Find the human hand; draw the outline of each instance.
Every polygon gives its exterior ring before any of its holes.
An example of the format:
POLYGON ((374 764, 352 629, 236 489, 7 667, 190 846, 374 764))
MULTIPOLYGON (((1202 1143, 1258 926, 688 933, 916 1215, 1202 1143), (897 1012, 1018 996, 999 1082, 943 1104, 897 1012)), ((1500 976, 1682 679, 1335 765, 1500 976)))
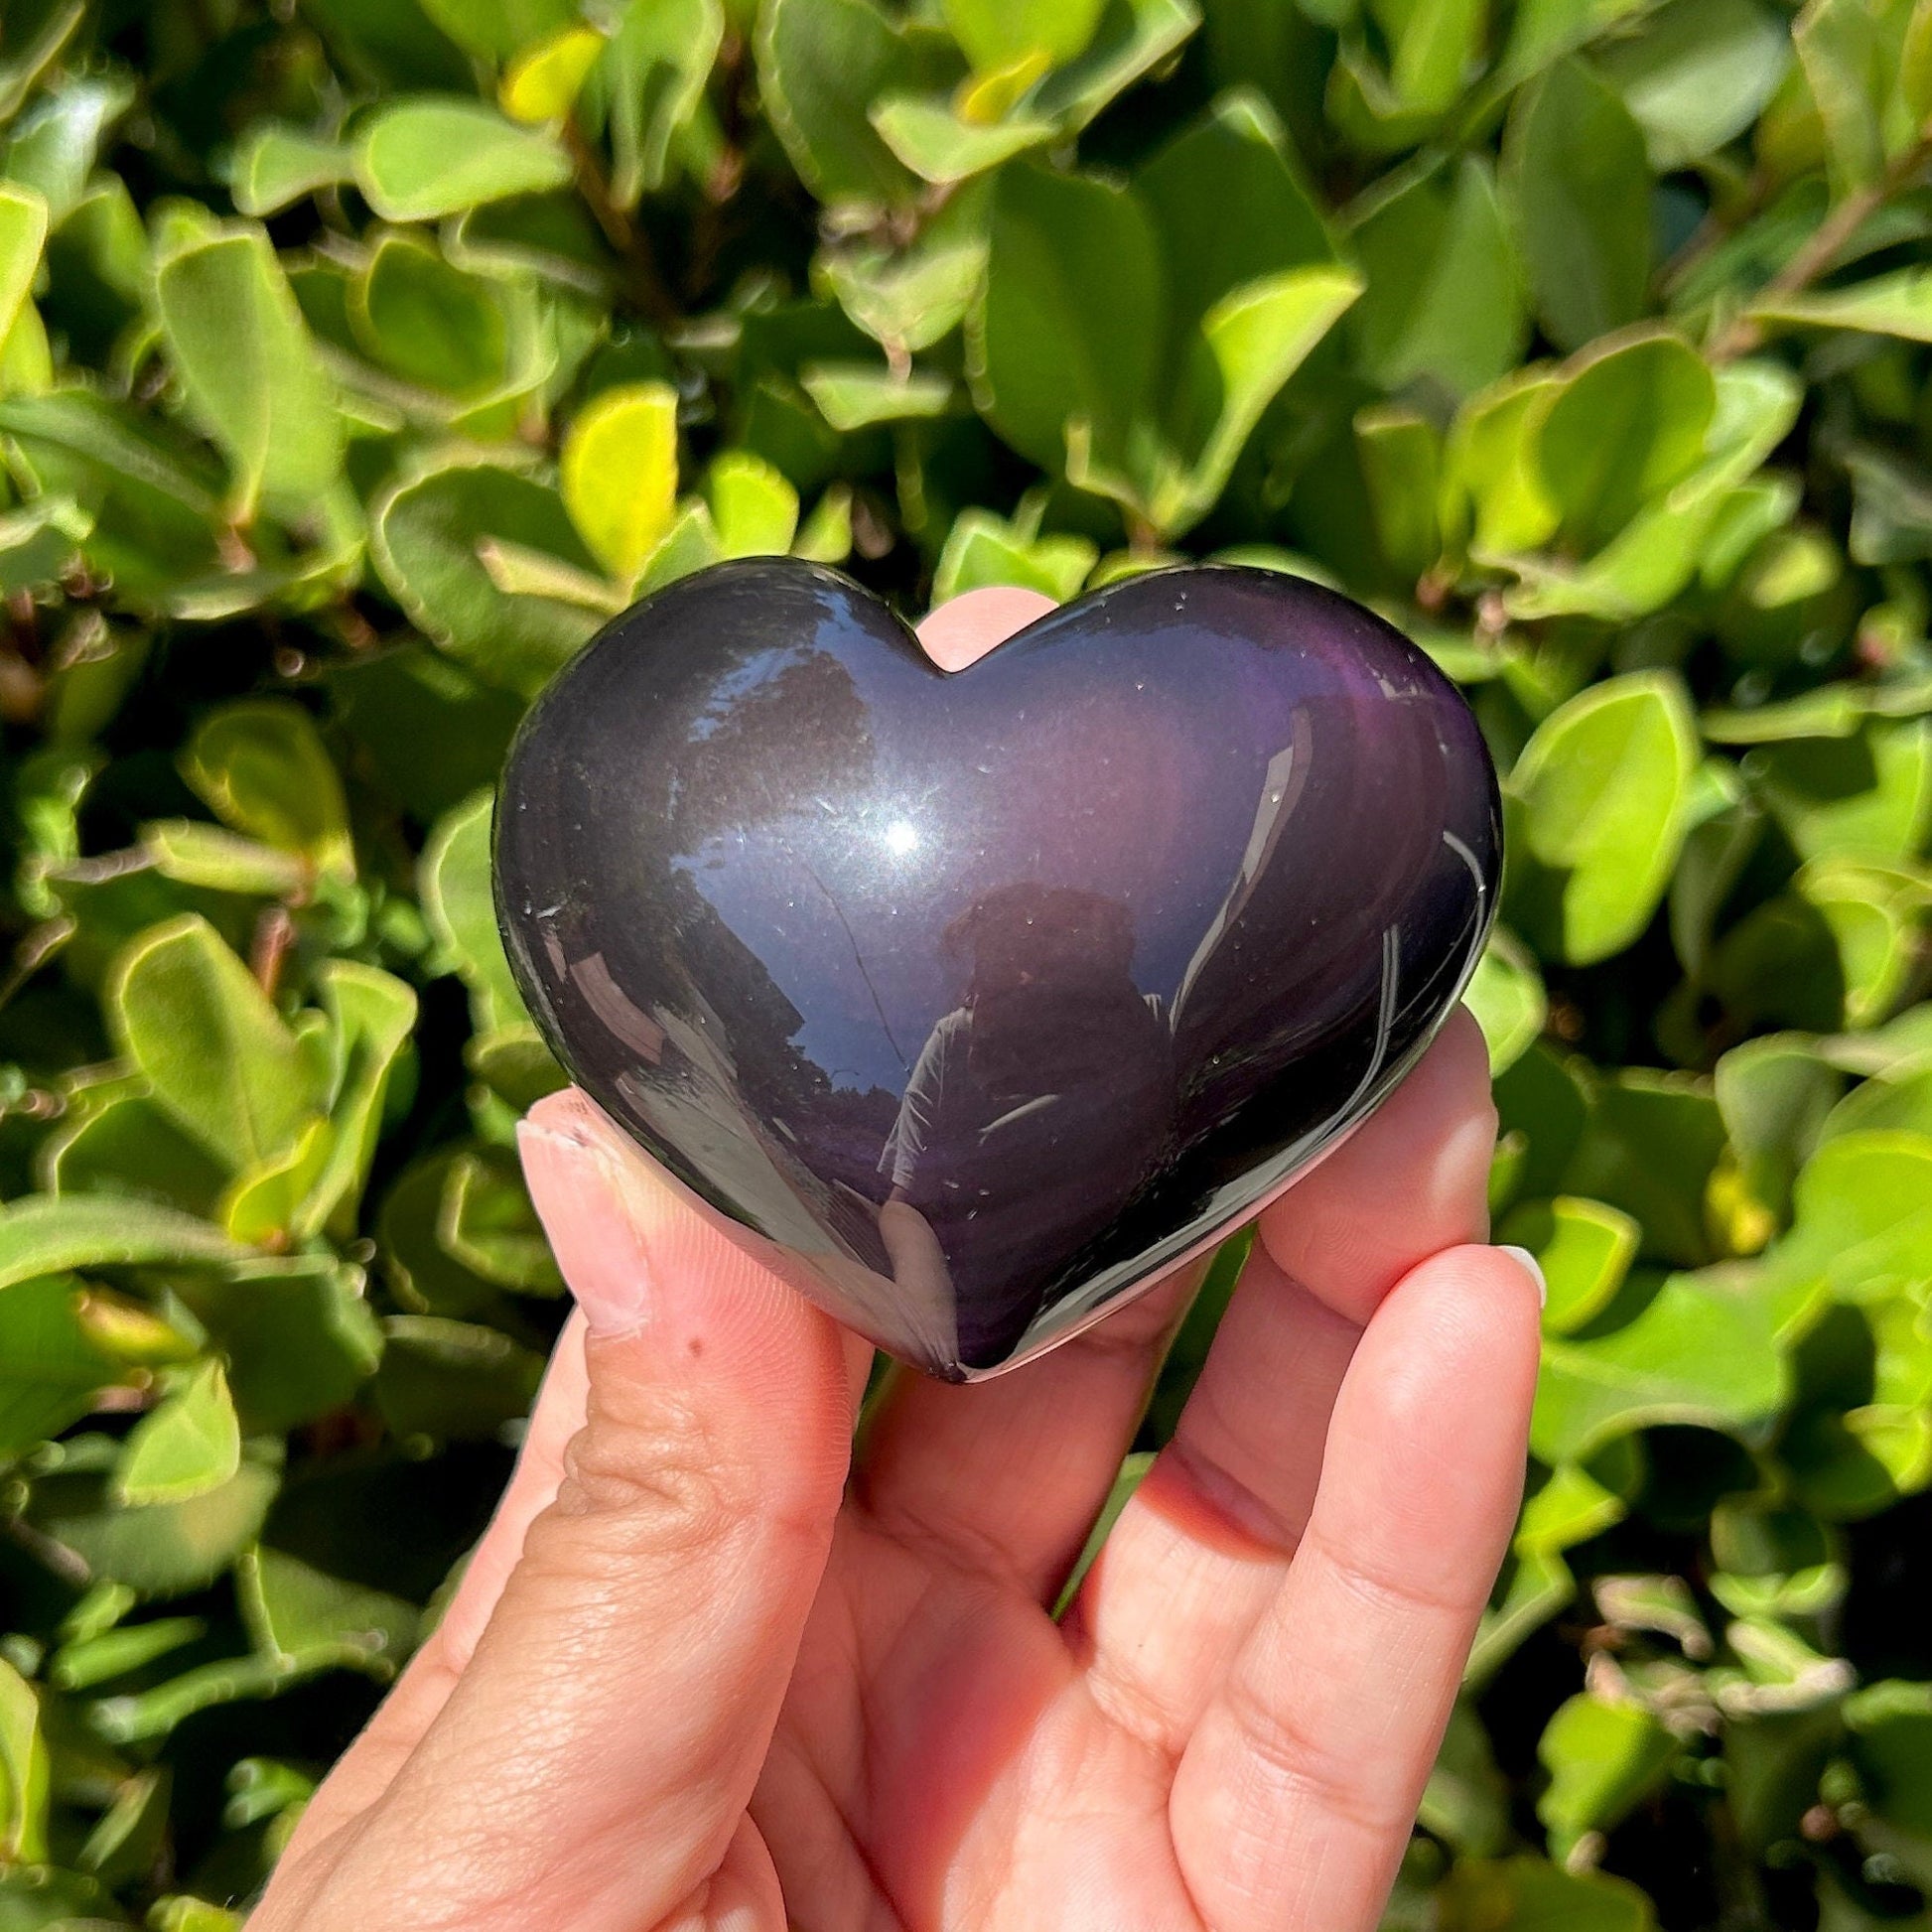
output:
MULTIPOLYGON (((1377 1922, 1518 1505, 1538 1349, 1536 1285, 1510 1254, 1481 1245, 1494 1119, 1481 1035, 1458 1013, 1409 1079, 1339 1150, 1259 1218, 1258 1241, 1176 1432, 1128 1505, 1063 1620, 1049 1612, 1105 1497, 1200 1269, 1190 1268, 1039 1360, 986 1384, 954 1387, 899 1372, 850 1447, 872 1351, 747 1255, 578 1092, 540 1102, 521 1135, 530 1189, 579 1305, 560 1340, 512 1481, 442 1621, 309 1807, 255 1915, 251 1932, 752 1932, 879 1927, 1357 1932, 1377 1922)), ((937 661, 956 669, 1046 608, 1026 592, 978 592, 935 613, 920 633, 937 661)))

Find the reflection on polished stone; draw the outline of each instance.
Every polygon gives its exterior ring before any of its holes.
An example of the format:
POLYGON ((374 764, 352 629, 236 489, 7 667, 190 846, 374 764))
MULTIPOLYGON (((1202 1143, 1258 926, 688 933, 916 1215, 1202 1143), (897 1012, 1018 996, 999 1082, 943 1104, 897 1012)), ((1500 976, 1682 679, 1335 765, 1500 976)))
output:
POLYGON ((1472 717, 1451 684, 1399 632, 1348 600, 1284 574, 1215 565, 1129 578, 1044 618, 963 672, 940 673, 885 605, 838 573, 788 558, 733 562, 682 580, 615 621, 545 691, 514 745, 497 805, 497 906, 513 969, 541 1028, 579 1084, 713 1209, 791 1255, 787 1270, 835 1313, 894 1353, 954 1379, 1006 1367, 1065 1335, 1278 1191, 1382 1099, 1425 1048, 1473 967, 1493 912, 1501 847, 1495 776, 1472 717))

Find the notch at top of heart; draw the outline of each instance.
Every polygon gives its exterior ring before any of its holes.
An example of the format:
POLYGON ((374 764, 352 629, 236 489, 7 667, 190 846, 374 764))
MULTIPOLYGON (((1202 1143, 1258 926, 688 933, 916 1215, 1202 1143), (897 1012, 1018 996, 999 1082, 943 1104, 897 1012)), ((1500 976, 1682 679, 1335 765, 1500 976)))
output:
POLYGON ((916 627, 917 639, 928 658, 944 672, 960 672, 1059 606, 1042 593, 1021 587, 989 586, 962 593, 934 609, 916 627))

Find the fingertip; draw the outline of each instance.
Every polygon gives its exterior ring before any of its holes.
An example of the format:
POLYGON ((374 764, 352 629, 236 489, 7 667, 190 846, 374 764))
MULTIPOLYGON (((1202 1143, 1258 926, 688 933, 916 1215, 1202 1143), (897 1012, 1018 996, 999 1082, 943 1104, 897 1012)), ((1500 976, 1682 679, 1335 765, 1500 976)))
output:
POLYGON ((1424 1257, 1461 1243, 1480 1241, 1488 1230, 1487 1186, 1496 1134, 1496 1112, 1490 1092, 1486 1044, 1472 1017, 1458 1007, 1415 1069, 1356 1131, 1304 1179, 1262 1213, 1258 1237, 1281 1269, 1346 1318, 1364 1323, 1399 1280, 1424 1257))
POLYGON ((1377 1313, 1398 1319, 1409 1332, 1402 1352, 1419 1383, 1440 1386, 1445 1380, 1468 1391, 1480 1390, 1485 1406, 1517 1404, 1526 1412, 1540 1363, 1542 1295, 1539 1271, 1508 1250, 1472 1241, 1452 1246, 1427 1258, 1403 1278, 1377 1313))
POLYGON ((990 586, 968 591, 936 607, 916 627, 917 638, 929 659, 941 669, 950 673, 962 670, 1057 607, 1054 600, 1038 592, 1015 586, 990 586))
POLYGON ((517 1128, 518 1150, 528 1150, 534 1142, 552 1142, 627 1155, 636 1153, 633 1144, 586 1092, 573 1084, 542 1097, 531 1106, 517 1128))

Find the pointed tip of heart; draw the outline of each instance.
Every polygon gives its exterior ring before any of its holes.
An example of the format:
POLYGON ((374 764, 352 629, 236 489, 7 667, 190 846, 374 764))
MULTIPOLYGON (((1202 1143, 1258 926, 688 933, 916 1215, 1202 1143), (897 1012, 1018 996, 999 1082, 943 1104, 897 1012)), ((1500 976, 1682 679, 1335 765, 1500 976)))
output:
POLYGON ((917 626, 916 635, 927 656, 942 670, 952 673, 962 670, 1057 607, 1054 600, 1038 592, 1018 587, 996 586, 967 591, 937 607, 917 626))

